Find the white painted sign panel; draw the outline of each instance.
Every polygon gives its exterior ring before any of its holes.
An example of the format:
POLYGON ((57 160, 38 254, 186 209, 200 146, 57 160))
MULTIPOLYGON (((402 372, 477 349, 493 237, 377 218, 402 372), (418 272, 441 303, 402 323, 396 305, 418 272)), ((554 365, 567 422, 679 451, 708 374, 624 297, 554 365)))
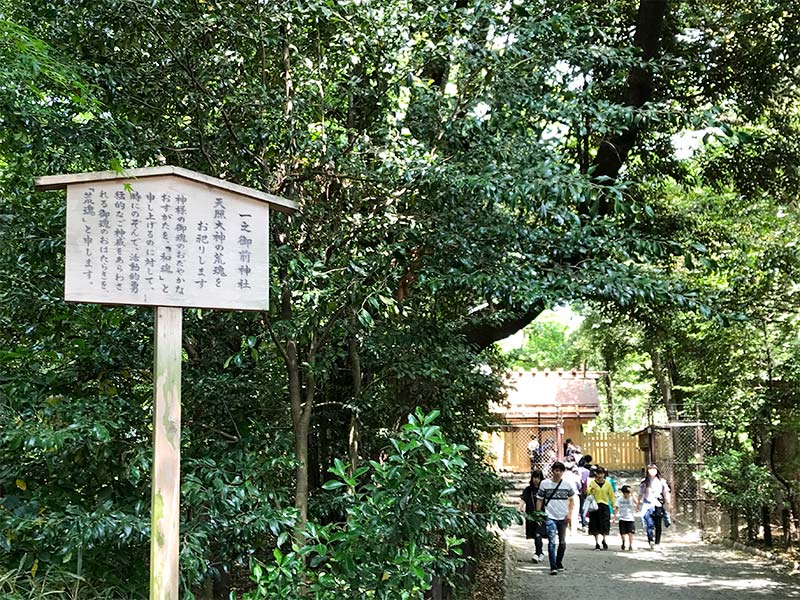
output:
POLYGON ((69 184, 67 191, 67 215, 65 300, 77 302, 250 310, 263 310, 268 307, 269 289, 268 249, 269 207, 267 203, 231 191, 199 182, 170 176, 156 176, 136 179, 101 180, 69 184))

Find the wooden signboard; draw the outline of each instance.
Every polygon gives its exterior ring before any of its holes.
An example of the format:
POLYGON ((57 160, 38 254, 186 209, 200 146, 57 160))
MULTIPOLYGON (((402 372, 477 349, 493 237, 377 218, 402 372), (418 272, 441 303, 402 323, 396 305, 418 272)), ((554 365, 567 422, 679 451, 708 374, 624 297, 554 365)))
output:
POLYGON ((294 202, 178 167, 167 166, 130 170, 121 175, 112 171, 40 177, 36 181, 37 190, 67 189, 67 211, 65 300, 106 304, 149 305, 155 307, 154 406, 153 424, 154 438, 151 525, 150 599, 178 600, 179 564, 180 470, 182 307, 263 310, 268 307, 269 287, 268 249, 269 209, 290 212, 298 208, 294 202))
POLYGON ((290 201, 175 167, 132 170, 122 177, 112 172, 46 177, 37 180, 37 189, 67 188, 67 215, 65 299, 69 301, 116 304, 256 310, 266 310, 269 296, 268 257, 269 207, 286 210, 294 207, 290 201))

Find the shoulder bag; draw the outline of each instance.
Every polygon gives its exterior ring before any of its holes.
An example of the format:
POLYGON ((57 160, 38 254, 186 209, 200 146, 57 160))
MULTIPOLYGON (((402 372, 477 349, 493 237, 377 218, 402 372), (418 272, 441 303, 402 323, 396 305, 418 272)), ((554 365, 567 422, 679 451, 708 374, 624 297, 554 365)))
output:
POLYGON ((540 510, 544 511, 547 505, 554 496, 557 491, 560 487, 563 481, 562 479, 552 491, 549 496, 545 496, 543 500, 542 509, 540 510))

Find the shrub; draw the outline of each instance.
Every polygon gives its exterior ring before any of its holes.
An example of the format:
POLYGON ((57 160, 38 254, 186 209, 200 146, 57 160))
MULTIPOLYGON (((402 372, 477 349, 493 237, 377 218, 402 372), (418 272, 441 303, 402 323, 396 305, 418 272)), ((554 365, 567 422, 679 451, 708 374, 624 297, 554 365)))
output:
POLYGON ((725 508, 744 511, 756 510, 766 502, 771 502, 774 495, 774 480, 766 466, 755 465, 751 452, 737 450, 731 450, 718 456, 708 458, 705 465, 696 475, 704 489, 710 494, 725 508))
POLYGON ((309 521, 302 544, 294 543, 287 549, 276 548, 270 563, 254 563, 251 573, 258 589, 244 596, 246 600, 287 600, 311 597, 321 600, 345 598, 395 600, 421 598, 435 575, 450 582, 467 561, 461 548, 467 537, 476 534, 487 535, 487 525, 506 525, 513 517, 513 511, 497 506, 489 513, 475 514, 462 484, 470 470, 461 455, 467 447, 447 443, 435 422, 438 410, 426 415, 418 410, 391 443, 383 461, 371 461, 350 475, 346 464, 337 459, 330 471, 337 477, 322 487, 342 495, 339 499, 345 508, 342 521, 322 526, 309 521))

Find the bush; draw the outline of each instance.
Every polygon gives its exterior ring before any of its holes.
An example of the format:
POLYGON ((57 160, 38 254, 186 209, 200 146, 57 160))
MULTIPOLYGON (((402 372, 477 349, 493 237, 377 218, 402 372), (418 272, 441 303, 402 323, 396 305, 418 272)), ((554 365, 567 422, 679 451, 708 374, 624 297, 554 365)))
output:
POLYGON ((52 600, 126 600, 141 597, 117 588, 105 586, 101 589, 97 589, 83 579, 63 569, 56 567, 50 567, 43 571, 38 568, 38 563, 34 563, 34 567, 28 571, 18 567, 4 572, 0 569, 0 597, 4 600, 31 600, 45 598, 52 600))
POLYGON ((347 465, 337 459, 331 471, 337 478, 322 486, 341 495, 339 499, 345 508, 342 521, 322 526, 309 521, 302 544, 294 543, 287 549, 275 548, 273 560, 266 564, 254 563, 251 573, 258 589, 244 596, 246 600, 289 600, 310 597, 320 600, 345 598, 395 600, 421 598, 436 575, 446 581, 453 581, 458 570, 467 563, 462 547, 468 535, 487 535, 487 526, 494 524, 505 526, 513 517, 514 511, 497 506, 491 513, 478 514, 472 511, 463 484, 469 471, 467 463, 461 456, 467 447, 447 443, 435 422, 438 411, 425 415, 418 409, 392 443, 382 462, 372 461, 349 474, 347 465))
POLYGON ((755 465, 751 452, 731 450, 724 454, 708 458, 704 468, 697 473, 697 477, 704 489, 710 494, 725 508, 730 510, 749 511, 756 510, 766 502, 771 502, 774 497, 774 480, 766 466, 755 465))

